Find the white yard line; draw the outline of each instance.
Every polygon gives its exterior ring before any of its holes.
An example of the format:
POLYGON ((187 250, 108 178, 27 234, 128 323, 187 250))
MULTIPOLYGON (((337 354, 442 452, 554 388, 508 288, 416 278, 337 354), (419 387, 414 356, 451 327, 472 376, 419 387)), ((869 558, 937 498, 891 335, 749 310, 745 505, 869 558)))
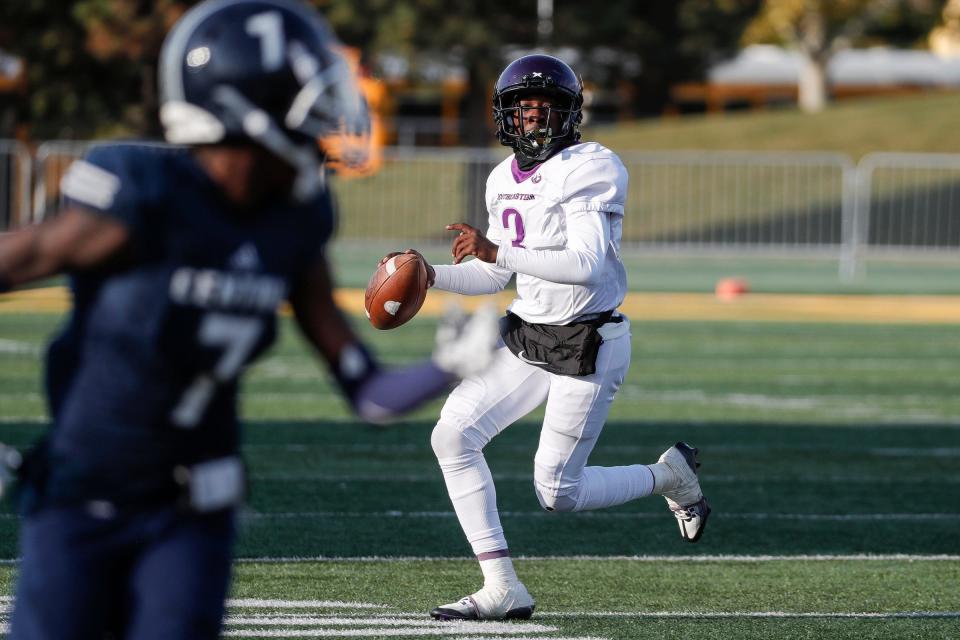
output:
MULTIPOLYGON (((960 483, 960 472, 956 475, 913 475, 907 478, 888 475, 810 474, 786 475, 745 474, 717 475, 706 473, 699 473, 700 481, 712 483, 737 484, 750 482, 761 483, 779 482, 832 484, 845 483, 854 483, 882 485, 927 484, 932 482, 953 484, 960 483)), ((415 483, 436 482, 443 479, 438 467, 436 473, 387 474, 383 473, 346 473, 342 474, 310 472, 257 472, 250 474, 250 479, 258 481, 285 482, 406 482, 415 483)), ((494 481, 532 482, 533 472, 528 473, 493 473, 494 481)), ((932 457, 940 457, 940 454, 928 454, 932 457)), ((956 454, 960 457, 960 449, 956 454)))
MULTIPOLYGON (((847 446, 828 446, 786 443, 781 445, 761 444, 712 445, 703 448, 705 452, 732 453, 768 452, 772 449, 808 452, 826 452, 833 453, 854 452, 858 454, 885 455, 947 456, 960 454, 960 447, 935 446, 931 447, 864 447, 852 444, 847 446)), ((404 452, 405 453, 425 451, 430 444, 425 441, 421 443, 392 444, 381 444, 368 442, 342 443, 304 442, 270 443, 252 443, 243 445, 245 449, 271 451, 321 449, 326 452, 331 451, 362 453, 404 452)), ((594 452, 629 453, 657 455, 663 450, 655 442, 648 445, 611 443, 599 444, 594 448, 594 452)), ((514 444, 498 445, 498 451, 525 452, 532 452, 532 445, 514 444)), ((866 428, 862 425, 836 425, 842 428, 866 428)), ((936 425, 952 429, 952 425, 936 425)), ((817 426, 805 425, 815 431, 817 426)), ((792 425, 777 425, 778 429, 792 425)), ((722 424, 715 427, 722 428, 722 424)))
MULTIPOLYGON (((433 636, 456 637, 460 640, 502 640, 506 638, 521 640, 608 640, 602 637, 590 636, 559 636, 527 635, 527 630, 520 626, 511 631, 500 631, 484 629, 476 630, 460 630, 448 623, 434 623, 434 624, 411 628, 380 627, 352 629, 227 629, 223 631, 222 637, 267 637, 290 638, 325 637, 393 637, 416 636, 433 636), (480 632, 489 635, 471 635, 480 632)), ((0 634, 7 634, 10 630, 9 623, 0 623, 0 634)))
MULTIPOLYGON (((713 619, 738 618, 852 618, 875 619, 945 619, 960 618, 960 611, 899 611, 877 612, 809 612, 769 611, 635 611, 558 611, 535 613, 535 619, 621 618, 626 619, 659 618, 709 618, 713 619)), ((266 626, 300 625, 305 626, 378 626, 417 627, 429 622, 426 612, 411 613, 407 612, 378 617, 288 616, 284 617, 273 615, 227 616, 224 622, 229 625, 266 626)), ((454 622, 445 624, 460 625, 459 629, 470 629, 473 625, 480 631, 497 633, 501 628, 494 625, 509 625, 505 629, 516 629, 520 626, 526 632, 538 632, 557 631, 558 628, 524 622, 502 623, 488 622, 454 622)))
MULTIPOLYGON (((407 627, 421 627, 439 624, 430 620, 425 613, 416 617, 347 617, 303 616, 295 618, 286 617, 278 618, 250 616, 228 616, 225 620, 227 625, 266 626, 354 626, 407 627)), ((461 633, 472 632, 495 633, 515 633, 519 631, 527 633, 541 633, 558 631, 557 627, 525 622, 500 622, 488 621, 482 622, 462 621, 444 625, 461 633)))
MULTIPOLYGON (((505 638, 527 640, 606 640, 598 637, 550 636, 542 634, 559 632, 557 627, 538 623, 543 620, 621 619, 625 620, 666 619, 716 620, 725 619, 859 619, 881 620, 904 619, 960 619, 960 611, 813 612, 767 611, 562 611, 537 613, 538 622, 435 622, 426 618, 426 614, 409 612, 353 615, 334 614, 306 615, 302 613, 278 613, 270 609, 325 609, 329 608, 365 610, 390 608, 384 604, 330 600, 299 600, 237 598, 226 601, 232 612, 224 618, 224 637, 273 637, 294 638, 317 637, 373 637, 452 636, 464 640, 501 640, 505 638), (252 608, 269 611, 264 613, 238 614, 235 610, 252 608)), ((820 560, 835 559, 871 560, 888 558, 931 559, 959 559, 955 556, 793 556, 788 559, 800 558, 820 560)), ((0 596, 0 633, 8 633, 12 596, 0 596)), ((714 558, 766 560, 785 558, 776 556, 714 556, 714 558)), ((666 557, 637 557, 629 560, 663 561, 668 558, 686 562, 692 558, 666 557)))
POLYGON ((8 339, 0 339, 0 354, 31 355, 31 356, 41 354, 42 348, 39 344, 8 339))
MULTIPOLYGON (((590 636, 527 636, 521 628, 511 632, 503 632, 498 635, 461 635, 472 632, 460 631, 447 625, 434 625, 406 629, 388 628, 353 629, 313 629, 291 630, 225 630, 223 637, 279 637, 292 638, 315 637, 392 637, 415 636, 455 636, 463 640, 500 640, 507 638, 527 640, 607 640, 603 638, 590 636)), ((488 634, 496 634, 497 632, 482 630, 488 634)))
POLYGON ((320 600, 293 600, 271 599, 241 598, 227 599, 227 607, 242 608, 312 608, 323 609, 327 608, 348 609, 388 609, 388 605, 359 602, 320 600))
POLYGON ((40 403, 45 401, 45 396, 37 392, 14 392, 10 393, 2 392, 0 395, 0 399, 3 403, 14 402, 29 402, 40 403))
POLYGON ((902 611, 880 612, 805 612, 759 611, 716 612, 704 611, 661 611, 615 612, 569 611, 567 612, 544 612, 536 614, 538 618, 562 619, 567 618, 612 618, 635 619, 651 618, 704 619, 772 618, 790 619, 827 618, 862 619, 949 619, 960 618, 960 611, 902 611))
POLYGON ((7 416, 0 416, 0 424, 17 424, 21 423, 40 424, 45 424, 49 422, 49 417, 40 415, 22 416, 7 416))
POLYGON ((926 457, 954 457, 960 454, 960 448, 956 447, 933 447, 929 448, 905 447, 888 447, 884 448, 871 448, 864 450, 867 455, 887 456, 926 457))
MULTIPOLYGON (((610 556, 588 555, 560 556, 515 556, 515 559, 537 561, 619 561, 661 563, 722 562, 744 562, 751 563, 793 561, 831 562, 836 561, 894 561, 917 562, 928 561, 943 562, 960 561, 960 555, 934 554, 925 555, 917 554, 835 554, 755 555, 717 554, 713 555, 679 556, 674 555, 610 556)), ((295 557, 261 557, 236 559, 237 563, 292 563, 315 562, 367 562, 402 563, 424 561, 468 561, 473 560, 466 556, 443 557, 431 556, 373 556, 339 557, 318 556, 312 557, 295 557)))
MULTIPOLYGON (((952 431, 960 429, 960 417, 948 421, 937 423, 911 423, 907 425, 888 421, 866 423, 862 422, 851 422, 831 423, 820 420, 812 423, 794 422, 776 423, 776 428, 791 431, 799 429, 824 428, 863 431, 902 429, 906 426, 921 428, 927 427, 948 429, 952 431)), ((277 429, 292 432, 302 429, 313 431, 331 428, 341 428, 345 422, 356 422, 356 419, 346 415, 341 417, 336 416, 326 417, 305 418, 295 422, 284 422, 282 418, 277 418, 282 424, 273 424, 270 417, 249 418, 247 427, 271 433, 277 429)), ((662 426, 662 421, 638 419, 634 416, 613 416, 610 423, 620 423, 629 420, 640 433, 645 426, 662 426)), ((738 430, 746 429, 742 422, 719 422, 710 424, 711 431, 738 430)), ((730 445, 727 450, 741 450, 764 449, 770 447, 763 445, 730 445)), ((528 451, 529 447, 520 445, 499 445, 498 450, 524 449, 528 451)), ((356 443, 369 449, 384 449, 383 445, 356 443)), ((930 399, 916 396, 916 402, 922 404, 930 399)), ((653 449, 653 445, 643 447, 633 445, 645 450, 653 449)), ((352 445, 331 445, 331 448, 347 447, 352 445)), ((340 397, 331 392, 330 397, 340 397)), ((851 446, 848 450, 859 450, 851 446)), ((254 392, 246 395, 255 397, 254 392)), ((608 445, 618 450, 618 446, 608 445)), ((824 450, 828 447, 816 447, 824 450)))
MULTIPOLYGON (((603 561, 665 563, 727 562, 757 563, 790 561, 835 562, 885 561, 908 562, 960 562, 960 555, 938 554, 861 554, 835 555, 807 554, 785 555, 716 554, 683 556, 657 555, 628 556, 618 555, 514 556, 516 560, 543 561, 603 561)), ((333 562, 344 563, 354 562, 393 563, 462 561, 472 561, 471 557, 463 556, 281 556, 277 557, 240 557, 233 561, 239 564, 284 564, 333 562)), ((310 605, 286 605, 280 601, 247 599, 228 602, 248 602, 253 604, 229 604, 238 607, 289 607, 310 608, 310 605), (278 602, 282 604, 254 604, 258 602, 265 603, 278 602)), ((338 603, 333 600, 312 608, 350 608, 351 603, 338 603)), ((0 559, 0 566, 20 564, 19 558, 0 559)), ((11 596, 0 596, 0 603, 13 601, 11 596)), ((376 606, 386 608, 386 604, 376 606)))
MULTIPOLYGON (((724 519, 756 520, 817 521, 844 522, 901 521, 919 522, 934 521, 953 521, 960 520, 960 513, 864 513, 838 514, 721 512, 716 515, 724 519)), ((295 512, 265 512, 243 511, 240 518, 247 520, 320 519, 382 518, 393 519, 448 519, 457 517, 453 511, 400 511, 391 510, 376 512, 305 511, 295 512)), ((636 513, 591 511, 578 513, 575 517, 587 519, 610 520, 660 519, 665 517, 663 513, 638 512, 636 513)), ((500 511, 501 517, 518 518, 555 518, 556 514, 543 511, 500 511)))

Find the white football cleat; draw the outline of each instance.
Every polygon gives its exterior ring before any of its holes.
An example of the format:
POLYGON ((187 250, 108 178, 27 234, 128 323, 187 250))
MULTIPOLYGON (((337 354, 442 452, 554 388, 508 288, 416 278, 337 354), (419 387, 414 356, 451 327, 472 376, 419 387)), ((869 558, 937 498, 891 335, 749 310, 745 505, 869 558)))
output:
POLYGON ((675 487, 662 493, 677 520, 682 537, 690 542, 697 542, 701 537, 711 510, 701 491, 696 469, 699 465, 696 456, 699 450, 684 442, 679 442, 660 456, 658 462, 667 466, 676 475, 677 483, 675 487))
POLYGON ((430 611, 430 615, 435 619, 443 621, 452 620, 486 620, 529 619, 534 612, 535 602, 523 584, 517 582, 507 587, 484 587, 479 591, 456 602, 440 606, 430 611))
POLYGON ((439 368, 460 378, 464 378, 480 373, 492 363, 493 355, 500 338, 497 309, 492 305, 484 305, 470 316, 466 316, 460 308, 456 306, 449 308, 439 323, 436 334, 436 344, 433 354, 433 361, 439 368))

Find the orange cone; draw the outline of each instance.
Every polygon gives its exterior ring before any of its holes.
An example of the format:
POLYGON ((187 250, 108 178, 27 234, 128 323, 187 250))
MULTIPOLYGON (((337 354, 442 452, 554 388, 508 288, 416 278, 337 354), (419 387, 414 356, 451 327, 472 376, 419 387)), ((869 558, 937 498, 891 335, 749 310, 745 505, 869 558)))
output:
POLYGON ((719 279, 715 287, 715 293, 718 299, 725 301, 730 301, 744 294, 749 292, 749 285, 746 279, 735 277, 719 279))

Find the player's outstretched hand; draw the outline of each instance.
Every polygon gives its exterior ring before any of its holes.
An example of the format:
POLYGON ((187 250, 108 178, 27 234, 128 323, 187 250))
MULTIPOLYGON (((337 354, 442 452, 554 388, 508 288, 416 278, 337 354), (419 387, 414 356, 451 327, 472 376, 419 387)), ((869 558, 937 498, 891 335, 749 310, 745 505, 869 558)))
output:
POLYGON ((468 317, 459 306, 452 306, 447 310, 438 327, 436 335, 436 345, 432 358, 438 367, 458 377, 463 378, 480 373, 490 365, 499 340, 498 313, 494 305, 485 305, 468 317))
POLYGON ((458 264, 466 257, 472 255, 485 262, 495 263, 497 258, 498 246, 484 236, 480 230, 464 223, 456 223, 445 226, 447 230, 458 231, 458 236, 454 238, 452 246, 453 263, 458 264))
POLYGON ((397 255, 408 254, 413 254, 419 256, 426 268, 427 274, 427 284, 428 288, 433 287, 435 280, 435 271, 433 267, 420 252, 412 249, 408 249, 403 252, 390 252, 380 259, 378 264, 378 268, 383 265, 389 260, 397 255))

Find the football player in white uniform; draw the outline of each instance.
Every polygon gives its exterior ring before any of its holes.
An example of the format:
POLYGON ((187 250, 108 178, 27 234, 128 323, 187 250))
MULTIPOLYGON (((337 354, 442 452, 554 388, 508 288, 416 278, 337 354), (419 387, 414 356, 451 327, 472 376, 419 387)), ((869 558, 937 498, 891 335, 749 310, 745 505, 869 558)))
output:
POLYGON ((668 449, 655 464, 608 467, 585 466, 630 364, 630 322, 616 310, 626 294, 626 273, 619 256, 628 174, 617 155, 597 142, 579 143, 583 83, 569 66, 557 58, 538 54, 521 57, 505 67, 494 92, 494 115, 500 141, 515 151, 491 172, 485 190, 490 222, 486 234, 464 223, 446 227, 460 232, 453 242, 453 264, 427 268, 434 288, 470 295, 500 292, 515 272, 517 294, 500 326, 503 339, 492 366, 480 375, 464 379, 448 397, 431 438, 455 511, 484 575, 484 588, 461 600, 435 608, 430 614, 439 620, 530 618, 535 602, 514 571, 498 513, 493 480, 482 451, 487 443, 504 429, 546 401, 545 416, 535 462, 534 485, 540 503, 547 511, 579 511, 608 507, 653 494, 664 495, 685 539, 698 541, 711 511, 701 491, 696 471, 697 450, 682 442, 668 449))

